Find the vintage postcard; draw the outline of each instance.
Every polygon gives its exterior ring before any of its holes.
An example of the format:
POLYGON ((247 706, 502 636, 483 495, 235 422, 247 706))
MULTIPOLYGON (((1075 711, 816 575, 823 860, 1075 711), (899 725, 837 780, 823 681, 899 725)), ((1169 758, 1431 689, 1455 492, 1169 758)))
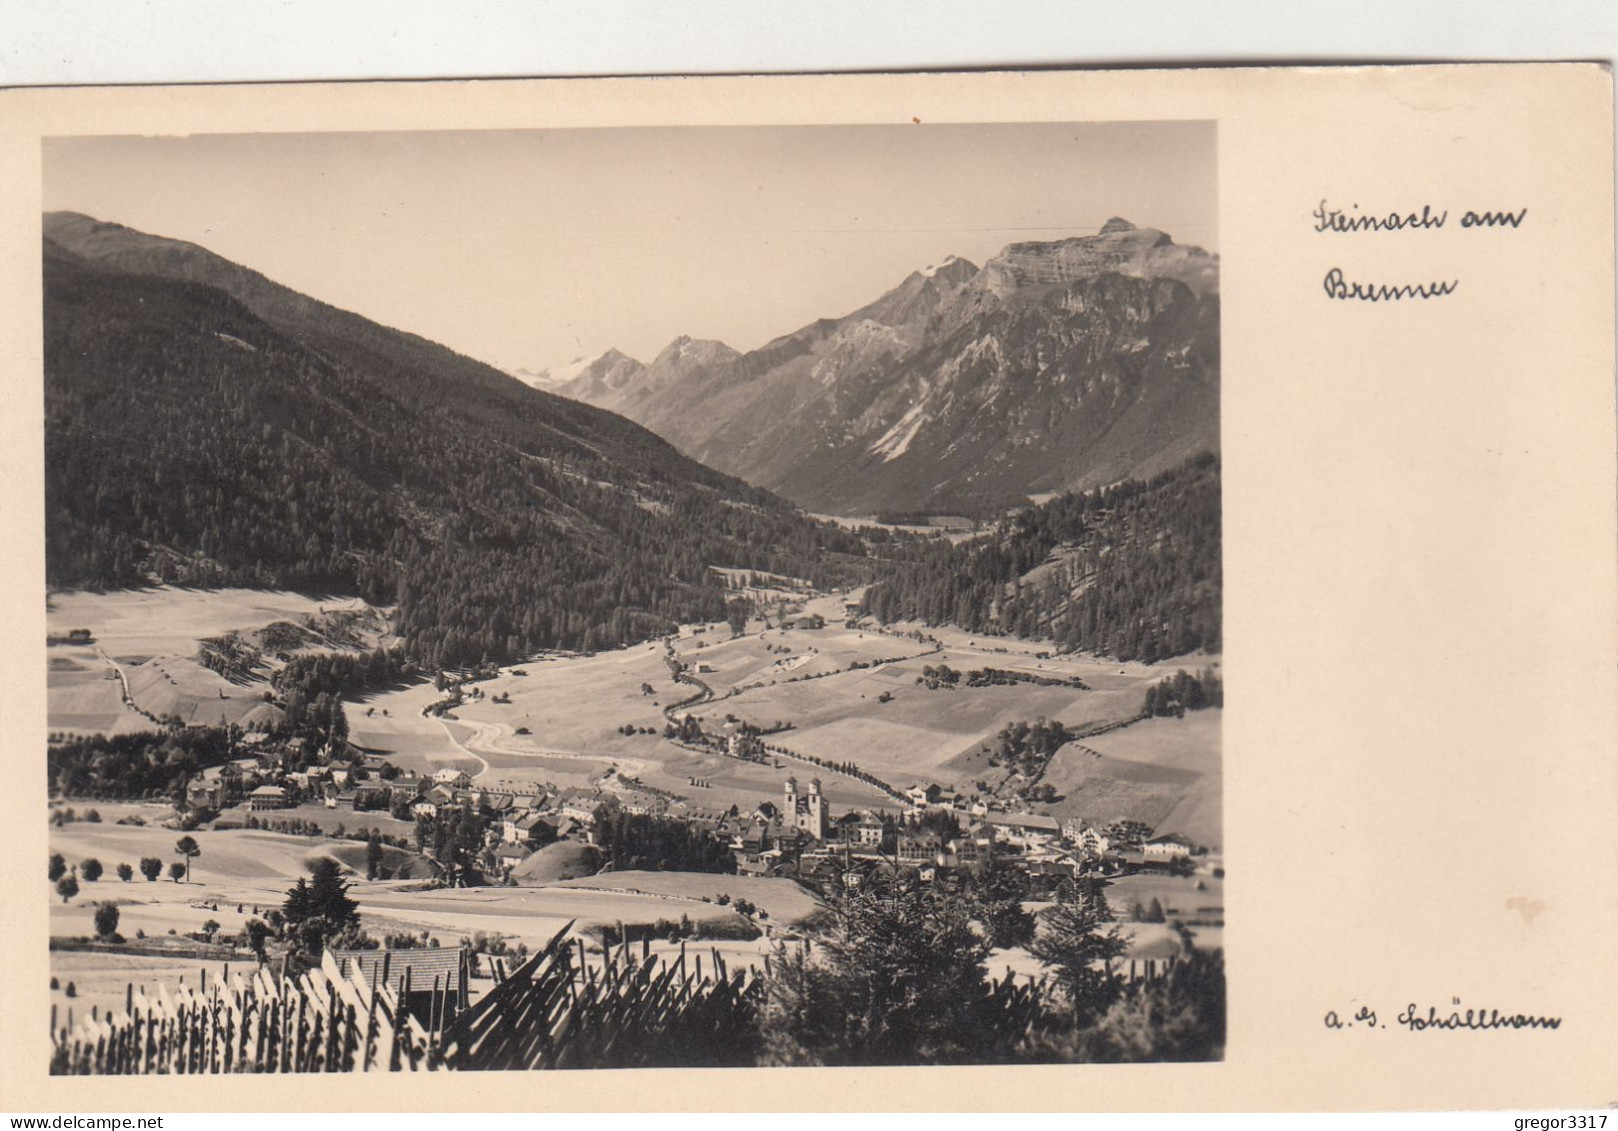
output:
POLYGON ((0 354, 5 380, 8 827, 4 1088, 13 1107, 206 1109, 739 1108, 1313 1109, 1592 1107, 1617 1100, 1618 761, 1611 74, 1592 65, 1475 66, 37 90, 0 93, 0 354))

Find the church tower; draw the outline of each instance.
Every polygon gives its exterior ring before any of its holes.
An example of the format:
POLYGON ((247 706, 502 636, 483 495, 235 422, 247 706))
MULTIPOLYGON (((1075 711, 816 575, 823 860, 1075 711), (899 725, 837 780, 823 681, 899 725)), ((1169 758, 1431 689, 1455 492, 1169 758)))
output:
POLYGON ((807 813, 804 827, 816 840, 825 841, 829 830, 829 819, 826 803, 821 791, 821 783, 817 777, 810 782, 807 803, 807 813))
POLYGON ((782 811, 783 823, 789 826, 795 824, 798 805, 798 786, 794 777, 789 776, 784 785, 784 797, 782 811))

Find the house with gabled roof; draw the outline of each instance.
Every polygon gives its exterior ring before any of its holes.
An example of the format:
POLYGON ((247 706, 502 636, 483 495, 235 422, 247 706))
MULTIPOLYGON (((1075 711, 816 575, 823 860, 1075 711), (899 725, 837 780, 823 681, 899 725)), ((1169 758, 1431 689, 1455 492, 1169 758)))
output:
POLYGON ((1141 844, 1142 854, 1149 859, 1171 860, 1189 858, 1196 848, 1188 839, 1177 834, 1163 834, 1148 839, 1141 844))
POLYGON ((943 793, 942 788, 935 783, 918 783, 905 791, 905 796, 914 807, 924 807, 938 803, 943 793))
POLYGON ((262 785, 252 790, 248 797, 251 809, 255 811, 276 810, 286 807, 287 799, 287 791, 280 786, 268 785, 262 785))
POLYGON ((570 789, 563 792, 558 799, 560 812, 581 825, 593 826, 605 799, 600 793, 577 789, 570 789))
POLYGON ((507 813, 502 823, 502 839, 506 844, 519 845, 542 839, 549 839, 555 827, 543 814, 531 811, 523 812, 513 811, 507 813))
POLYGON ((435 785, 417 799, 411 806, 412 814, 419 817, 435 817, 445 810, 456 807, 455 792, 443 785, 435 785))
POLYGON ((494 858, 497 865, 502 871, 507 872, 531 856, 534 850, 530 846, 523 844, 501 844, 494 852, 494 858))
POLYGON ((945 852, 943 842, 935 835, 928 833, 922 835, 906 833, 898 837, 896 857, 903 863, 910 864, 932 863, 945 852))
POLYGON ((992 827, 997 836, 1012 844, 1031 845, 1043 844, 1058 837, 1062 827, 1056 818, 1041 814, 991 812, 984 819, 986 824, 992 827))
POLYGON ((385 985, 412 1016, 424 1025, 451 1019, 469 1004, 470 954, 466 947, 427 947, 423 948, 362 950, 326 950, 322 966, 344 978, 350 978, 356 969, 371 986, 385 985))

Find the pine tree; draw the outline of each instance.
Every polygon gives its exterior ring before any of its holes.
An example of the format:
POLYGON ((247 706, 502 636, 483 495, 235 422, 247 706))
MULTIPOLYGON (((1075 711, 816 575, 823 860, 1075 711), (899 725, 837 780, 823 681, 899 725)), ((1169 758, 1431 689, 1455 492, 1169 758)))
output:
POLYGON ((358 904, 347 895, 349 884, 341 875, 340 865, 334 859, 328 857, 317 860, 311 868, 308 889, 311 914, 323 918, 334 928, 338 930, 358 923, 358 904))
POLYGON ((311 893, 307 881, 304 877, 300 877, 293 888, 287 892, 287 897, 283 904, 282 913, 286 921, 294 926, 301 923, 313 914, 311 893))
POLYGON ((373 828, 368 838, 367 845, 367 879, 375 880, 379 877, 385 857, 379 832, 373 828))
POLYGON ((1058 891, 1058 901, 1039 915, 1039 929, 1029 949, 1035 958, 1053 969, 1054 977, 1067 994, 1077 1022, 1085 1025, 1109 1004, 1115 992, 1110 972, 1111 963, 1125 952, 1127 944, 1120 935, 1103 895, 1094 883, 1080 886, 1066 885, 1058 891))

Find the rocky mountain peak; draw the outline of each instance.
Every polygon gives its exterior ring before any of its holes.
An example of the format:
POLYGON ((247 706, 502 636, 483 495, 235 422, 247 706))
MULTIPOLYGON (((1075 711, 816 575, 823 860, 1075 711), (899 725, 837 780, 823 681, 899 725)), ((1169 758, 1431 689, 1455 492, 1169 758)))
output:
POLYGON ((1024 288, 1076 282, 1110 273, 1145 279, 1166 278, 1180 281, 1199 294, 1217 292, 1218 258, 1200 248, 1177 244, 1167 234, 1152 228, 1139 228, 1124 219, 1112 218, 1097 235, 1047 242, 1012 243, 985 265, 979 284, 1003 300, 1024 288))
POLYGON ((1167 234, 1114 217, 1099 233, 1062 240, 1012 244, 982 267, 952 255, 914 271, 876 300, 838 318, 817 320, 740 358, 724 344, 679 338, 620 389, 576 385, 567 391, 650 427, 696 459, 783 494, 806 508, 848 514, 998 503, 1030 493, 1103 483, 1163 470, 1198 450, 1218 450, 1217 256, 1175 244, 1167 234))
POLYGON ((682 334, 669 344, 652 363, 653 367, 701 365, 709 365, 738 358, 740 353, 725 343, 717 340, 697 339, 682 334))

